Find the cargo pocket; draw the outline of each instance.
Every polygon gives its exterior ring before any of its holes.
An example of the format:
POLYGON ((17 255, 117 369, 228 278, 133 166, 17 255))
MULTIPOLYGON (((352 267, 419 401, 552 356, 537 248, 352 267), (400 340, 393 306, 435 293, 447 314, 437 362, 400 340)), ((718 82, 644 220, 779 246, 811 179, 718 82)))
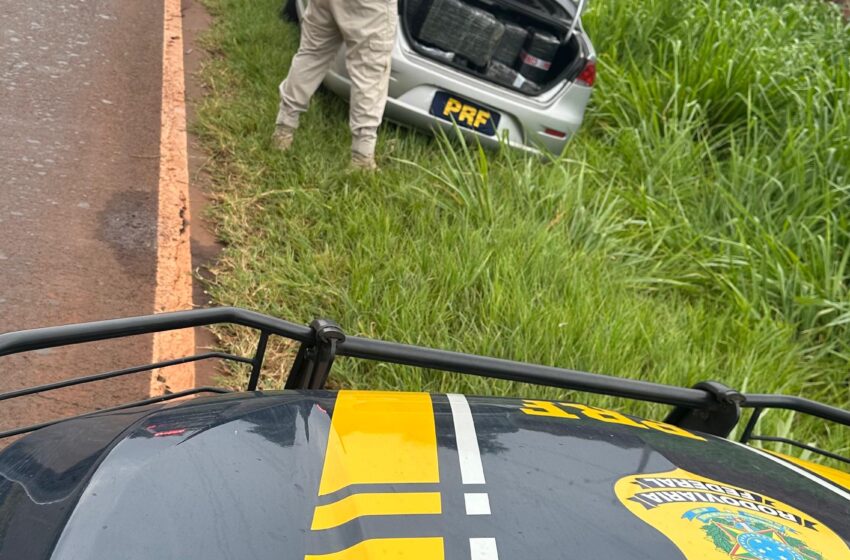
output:
POLYGON ((387 39, 378 37, 374 37, 369 40, 369 49, 373 52, 377 54, 384 53, 390 53, 393 47, 394 40, 387 39))
POLYGON ((391 60, 391 55, 394 44, 395 41, 379 37, 374 37, 369 40, 369 55, 377 66, 384 70, 389 68, 391 60))

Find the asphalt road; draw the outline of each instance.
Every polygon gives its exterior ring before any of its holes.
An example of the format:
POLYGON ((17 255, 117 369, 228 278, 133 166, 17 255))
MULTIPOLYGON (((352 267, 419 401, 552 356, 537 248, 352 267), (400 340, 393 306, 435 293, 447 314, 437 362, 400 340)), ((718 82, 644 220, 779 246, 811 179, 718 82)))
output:
MULTIPOLYGON (((163 2, 123 0, 4 0, 0 8, 0 332, 75 322, 152 313, 154 296, 162 49, 163 2)), ((2 391, 151 361, 150 337, 130 339, 0 358, 0 387, 2 391)), ((149 375, 140 374, 131 379, 107 381, 83 388, 66 389, 45 395, 0 402, 0 430, 148 396, 149 375)))

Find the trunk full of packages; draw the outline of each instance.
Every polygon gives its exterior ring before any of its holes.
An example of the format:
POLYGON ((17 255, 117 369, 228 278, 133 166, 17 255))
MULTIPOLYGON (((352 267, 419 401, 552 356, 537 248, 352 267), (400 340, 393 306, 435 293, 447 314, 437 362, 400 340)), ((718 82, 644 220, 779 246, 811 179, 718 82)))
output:
POLYGON ((580 71, 583 51, 577 34, 570 34, 571 18, 564 8, 552 0, 537 0, 521 2, 517 0, 406 0, 403 9, 403 24, 408 37, 419 53, 481 78, 530 95, 539 94, 565 79, 572 79, 580 71))

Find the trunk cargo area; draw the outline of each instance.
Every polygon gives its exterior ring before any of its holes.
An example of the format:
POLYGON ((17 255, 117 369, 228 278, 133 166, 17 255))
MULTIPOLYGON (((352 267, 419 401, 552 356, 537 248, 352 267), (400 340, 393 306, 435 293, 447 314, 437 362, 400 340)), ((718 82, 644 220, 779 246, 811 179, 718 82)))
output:
POLYGON ((403 6, 403 27, 408 39, 416 51, 423 55, 475 76, 528 95, 538 95, 565 79, 573 79, 582 69, 585 55, 579 36, 580 30, 568 38, 572 19, 565 9, 553 0, 406 0, 403 6))

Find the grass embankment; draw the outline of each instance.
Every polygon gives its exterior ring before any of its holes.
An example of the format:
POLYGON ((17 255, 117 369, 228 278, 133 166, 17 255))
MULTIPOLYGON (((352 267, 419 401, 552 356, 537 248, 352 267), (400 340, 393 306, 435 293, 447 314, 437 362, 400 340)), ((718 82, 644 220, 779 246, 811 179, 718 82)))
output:
MULTIPOLYGON (((281 0, 205 0, 218 20, 207 41, 217 55, 204 74, 210 91, 197 127, 210 153, 215 193, 214 218, 226 247, 211 291, 218 302, 249 307, 302 323, 320 315, 337 319, 349 333, 682 385, 712 378, 749 391, 799 394, 847 407, 850 366, 850 265, 850 115, 850 37, 835 7, 815 2, 719 0, 593 0, 585 22, 599 52, 600 79, 584 126, 563 157, 547 164, 516 153, 484 154, 391 125, 383 127, 380 146, 385 171, 373 177, 348 174, 347 105, 321 92, 305 117, 292 154, 276 154, 269 141, 277 102, 276 87, 297 44, 297 28, 277 20, 281 0)), ((559 397, 558 391, 339 360, 332 379, 343 386, 559 397)), ((777 412, 766 417, 764 428, 848 451, 848 437, 777 412)), ((224 344, 238 347, 247 343, 240 332, 226 331, 224 344)), ((616 403, 638 414, 661 414, 647 405, 616 403)))

